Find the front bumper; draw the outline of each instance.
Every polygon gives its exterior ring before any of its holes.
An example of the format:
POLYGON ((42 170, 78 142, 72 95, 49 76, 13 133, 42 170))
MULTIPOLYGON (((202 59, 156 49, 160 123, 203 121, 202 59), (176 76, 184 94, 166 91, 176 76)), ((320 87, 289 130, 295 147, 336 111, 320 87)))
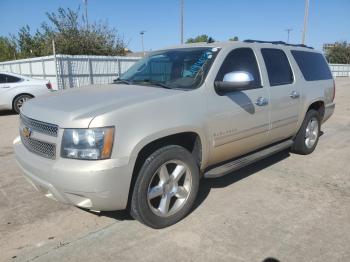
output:
POLYGON ((326 122, 332 115, 334 113, 335 107, 335 103, 329 103, 331 104, 327 104, 325 107, 325 110, 323 120, 322 118, 322 123, 326 122))
POLYGON ((16 159, 26 178, 36 189, 52 199, 65 203, 88 209, 100 211, 107 211, 125 209, 127 204, 134 161, 131 159, 125 163, 127 161, 119 161, 115 159, 101 160, 94 161, 65 159, 59 158, 55 160, 46 159, 30 152, 23 145, 19 137, 14 140, 14 147, 16 159))

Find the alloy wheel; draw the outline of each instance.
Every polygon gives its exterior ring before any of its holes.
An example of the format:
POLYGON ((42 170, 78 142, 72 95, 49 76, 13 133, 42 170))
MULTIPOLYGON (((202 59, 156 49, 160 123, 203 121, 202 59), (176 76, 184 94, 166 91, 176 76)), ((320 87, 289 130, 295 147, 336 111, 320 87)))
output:
POLYGON ((305 137, 305 143, 306 147, 311 148, 314 146, 317 140, 318 136, 319 129, 319 125, 318 120, 314 117, 312 118, 311 118, 306 128, 305 137))
POLYGON ((191 191, 192 181, 192 177, 191 172, 188 166, 183 162, 179 160, 171 160, 161 165, 159 169, 156 171, 151 180, 148 188, 147 197, 148 204, 153 213, 159 216, 163 217, 167 217, 172 215, 179 211, 186 203, 191 191))

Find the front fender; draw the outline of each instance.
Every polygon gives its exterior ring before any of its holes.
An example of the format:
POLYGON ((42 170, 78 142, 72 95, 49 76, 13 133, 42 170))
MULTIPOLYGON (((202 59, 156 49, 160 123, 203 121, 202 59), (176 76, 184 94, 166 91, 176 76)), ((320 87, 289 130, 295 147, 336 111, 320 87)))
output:
POLYGON ((208 142, 202 128, 190 126, 181 126, 183 127, 171 128, 162 130, 158 132, 152 134, 138 141, 133 148, 131 155, 134 158, 136 158, 142 149, 149 144, 159 139, 160 139, 173 135, 190 132, 193 133, 197 134, 200 140, 201 144, 201 169, 205 167, 206 165, 209 153, 208 150, 208 142))

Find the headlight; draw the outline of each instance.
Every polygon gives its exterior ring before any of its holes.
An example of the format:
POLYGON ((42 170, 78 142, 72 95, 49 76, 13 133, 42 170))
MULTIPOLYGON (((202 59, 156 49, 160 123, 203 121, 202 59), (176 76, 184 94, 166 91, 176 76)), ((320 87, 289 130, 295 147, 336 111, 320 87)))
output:
POLYGON ((61 151, 61 157, 66 158, 93 160, 105 159, 110 158, 112 150, 114 138, 114 127, 104 127, 102 128, 78 129, 65 129, 62 140, 61 151))

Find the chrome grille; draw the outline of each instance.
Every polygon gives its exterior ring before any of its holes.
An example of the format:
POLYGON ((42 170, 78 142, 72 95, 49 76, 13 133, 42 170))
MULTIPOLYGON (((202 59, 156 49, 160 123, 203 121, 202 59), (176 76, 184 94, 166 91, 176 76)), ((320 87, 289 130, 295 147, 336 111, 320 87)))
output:
POLYGON ((29 118, 23 115, 20 115, 20 119, 23 125, 31 129, 31 130, 39 132, 50 136, 57 137, 58 133, 58 126, 56 125, 43 122, 29 118))
POLYGON ((56 145, 51 143, 41 141, 31 138, 24 137, 21 131, 20 135, 23 145, 30 151, 43 157, 51 159, 55 159, 56 155, 56 145))

